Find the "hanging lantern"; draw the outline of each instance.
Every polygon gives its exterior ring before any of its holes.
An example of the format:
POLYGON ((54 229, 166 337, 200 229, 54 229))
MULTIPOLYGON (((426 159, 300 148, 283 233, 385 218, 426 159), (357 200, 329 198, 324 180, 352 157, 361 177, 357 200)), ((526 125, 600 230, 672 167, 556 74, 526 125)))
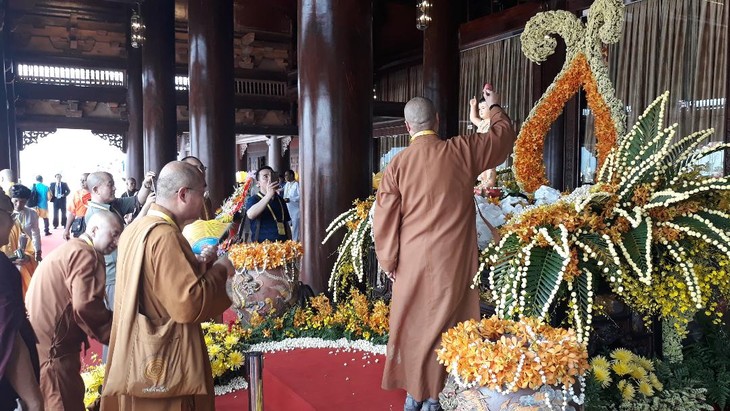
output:
POLYGON ((431 5, 427 0, 422 0, 417 5, 417 10, 418 10, 417 14, 416 25, 417 29, 423 31, 427 29, 431 21, 430 11, 431 5))
POLYGON ((144 34, 146 28, 139 12, 136 10, 134 10, 130 20, 131 28, 131 46, 135 48, 141 47, 144 42, 145 38, 144 34))

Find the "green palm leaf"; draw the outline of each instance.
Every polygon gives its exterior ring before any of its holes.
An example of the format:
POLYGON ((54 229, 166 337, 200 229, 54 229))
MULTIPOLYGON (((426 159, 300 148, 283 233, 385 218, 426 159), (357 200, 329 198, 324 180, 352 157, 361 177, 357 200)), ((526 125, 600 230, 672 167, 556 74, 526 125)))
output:
POLYGON ((716 178, 704 178, 699 180, 688 182, 684 182, 682 186, 664 190, 653 193, 648 202, 644 207, 646 209, 668 206, 688 199, 692 196, 712 191, 723 191, 730 190, 730 176, 716 178))
POLYGON ((674 181, 682 169, 686 166, 687 159, 690 158, 696 147, 714 133, 714 129, 710 129, 693 133, 674 144, 662 161, 665 168, 664 181, 669 182, 674 181))
POLYGON ((645 111, 639 118, 637 122, 630 132, 620 142, 616 164, 616 170, 619 175, 632 175, 627 173, 637 165, 639 165, 658 150, 659 145, 664 141, 659 132, 663 115, 669 96, 667 91, 662 96, 658 97, 645 111))
POLYGON ((651 220, 643 218, 637 227, 634 228, 622 235, 622 240, 619 246, 623 256, 627 261, 634 272, 642 279, 650 278, 651 264, 651 258, 649 254, 651 250, 651 240, 650 236, 651 226, 651 220))
MULTIPOLYGON (((673 228, 678 229, 684 233, 693 237, 701 239, 714 246, 725 253, 730 252, 728 245, 730 238, 727 233, 728 226, 724 226, 717 227, 712 223, 697 217, 691 215, 677 217, 670 223, 664 223, 673 228)), ((712 221, 716 221, 720 217, 714 216, 712 221)))
POLYGON ((551 305, 556 289, 562 284, 562 275, 564 259, 552 248, 533 247, 530 252, 529 263, 526 275, 527 279, 525 288, 526 294, 523 316, 542 316, 547 306, 551 305))

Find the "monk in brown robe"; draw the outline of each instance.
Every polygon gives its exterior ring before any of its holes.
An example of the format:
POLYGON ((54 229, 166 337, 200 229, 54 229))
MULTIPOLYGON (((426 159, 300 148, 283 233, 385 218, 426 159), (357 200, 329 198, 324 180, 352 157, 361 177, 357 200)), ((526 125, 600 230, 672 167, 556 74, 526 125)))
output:
MULTIPOLYGON (((220 314, 231 305, 225 290, 226 279, 234 273, 233 265, 225 256, 215 261, 217 249, 210 247, 196 256, 181 232, 182 228, 200 217, 206 186, 203 174, 192 165, 176 161, 168 164, 161 170, 157 184, 157 199, 146 216, 136 220, 125 229, 120 239, 114 317, 101 406, 101 410, 171 411, 194 410, 199 411, 214 410, 213 378, 200 323, 220 314), (131 364, 145 364, 143 358, 117 356, 117 352, 130 352, 135 340, 132 330, 134 321, 122 321, 129 311, 125 303, 129 298, 129 293, 136 293, 139 313, 151 322, 162 324, 176 323, 185 331, 180 334, 181 351, 196 349, 200 351, 183 356, 199 358, 201 363, 166 364, 155 375, 167 376, 183 372, 186 387, 203 388, 204 395, 167 396, 167 387, 162 386, 156 398, 126 395, 131 392, 126 385, 127 376, 136 371, 131 364), (139 288, 134 287, 134 275, 139 279, 139 288), (198 373, 190 371, 193 367, 204 371, 198 373), (119 391, 126 394, 116 396, 119 391)), ((156 341, 145 340, 151 344, 156 341)))
POLYGON ((106 274, 104 256, 116 249, 122 227, 115 215, 108 211, 100 211, 89 219, 85 233, 66 242, 47 256, 39 266, 31 280, 26 300, 30 320, 38 337, 38 348, 41 367, 41 378, 40 385, 46 408, 50 410, 84 411, 84 384, 80 374, 81 365, 80 358, 81 346, 88 347, 88 335, 104 344, 108 344, 113 313, 106 308, 104 298, 106 274))
POLYGON ((410 100, 405 107, 406 126, 411 136, 411 145, 394 157, 386 169, 376 196, 374 227, 375 247, 379 263, 394 283, 390 317, 390 332, 382 386, 386 389, 402 388, 408 392, 405 410, 439 410, 438 395, 443 388, 446 374, 445 368, 438 364, 435 350, 440 347, 441 334, 461 321, 479 318, 478 292, 469 287, 478 267, 473 184, 478 174, 503 162, 511 152, 516 137, 508 117, 499 105, 498 95, 490 90, 484 92, 491 119, 491 129, 485 134, 476 134, 443 140, 437 134, 439 119, 432 102, 420 96, 410 100))
MULTIPOLYGON (((215 211, 213 208, 212 201, 209 196, 207 190, 204 194, 204 199, 203 208, 199 219, 207 221, 215 218, 215 211)), ((207 168, 197 157, 193 156, 187 156, 180 161, 195 166, 203 175, 205 179, 207 168)))

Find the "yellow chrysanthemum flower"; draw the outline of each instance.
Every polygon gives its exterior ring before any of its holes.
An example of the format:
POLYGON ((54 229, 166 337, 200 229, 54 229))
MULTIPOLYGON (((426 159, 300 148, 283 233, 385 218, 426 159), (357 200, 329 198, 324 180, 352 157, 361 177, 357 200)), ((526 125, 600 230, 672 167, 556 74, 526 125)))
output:
POLYGON ((649 382, 645 380, 640 380, 638 388, 640 393, 647 397, 653 396, 654 394, 654 390, 649 382))
POLYGON ((622 399, 626 402, 632 401, 634 399, 636 391, 633 385, 628 383, 624 385, 623 389, 620 390, 622 397, 622 399))
POLYGON ((632 370, 632 367, 627 362, 617 361, 619 362, 615 362, 612 366, 613 371, 618 375, 621 376, 629 374, 632 370))
POLYGON ((603 356, 598 356, 594 357, 590 362, 591 366, 595 368, 596 367, 607 369, 611 366, 608 360, 603 356))
POLYGON ((654 366, 653 362, 645 357, 641 356, 636 356, 635 361, 638 364, 642 367, 647 371, 654 371, 654 366))
POLYGON ((654 389, 658 391, 662 391, 663 389, 663 384, 660 382, 655 374, 651 373, 649 376, 649 380, 654 389))
POLYGON ((216 344, 212 344, 208 346, 208 352, 211 357, 215 356, 221 352, 221 348, 220 345, 216 344))
POLYGON ((239 339, 239 337, 235 335, 229 335, 225 337, 224 343, 227 348, 229 348, 238 343, 239 339))
POLYGON ((232 367, 237 368, 243 365, 244 361, 244 357, 242 353, 239 351, 234 351, 230 353, 229 358, 229 362, 232 367))
POLYGON ((637 364, 632 362, 630 365, 631 369, 629 373, 631 376, 637 380, 641 380, 645 378, 647 374, 647 371, 643 368, 637 364))
POLYGON ((206 346, 210 346, 210 345, 214 344, 214 342, 213 338, 209 335, 205 335, 204 337, 204 341, 206 346))
POLYGON ((612 380, 609 369, 607 368, 594 366, 592 371, 595 379, 601 384, 602 388, 607 388, 611 384, 612 380))
POLYGON ((616 349, 611 353, 611 357, 615 360, 619 362, 629 363, 635 356, 632 352, 626 349, 616 349))

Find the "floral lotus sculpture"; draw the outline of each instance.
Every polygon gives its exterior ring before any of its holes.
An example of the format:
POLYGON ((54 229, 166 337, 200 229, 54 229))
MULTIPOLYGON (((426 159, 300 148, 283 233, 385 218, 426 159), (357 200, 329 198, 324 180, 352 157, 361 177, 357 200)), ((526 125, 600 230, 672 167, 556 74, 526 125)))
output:
POLYGON ((524 318, 518 322, 493 317, 478 321, 472 320, 460 323, 442 335, 442 346, 437 353, 439 362, 444 365, 460 390, 477 387, 488 390, 487 396, 502 404, 509 401, 508 396, 523 389, 538 390, 542 388, 561 387, 562 391, 546 390, 521 393, 552 405, 556 399, 566 410, 569 400, 582 404, 584 397, 574 395, 573 386, 582 381, 583 375, 589 368, 586 347, 580 343, 572 330, 554 328, 533 318, 524 318))
MULTIPOLYGON (((700 131, 677 141, 674 137, 677 125, 664 128, 662 124, 669 96, 666 92, 649 106, 632 129, 610 153, 599 173, 597 184, 588 190, 578 191, 554 204, 530 209, 504 225, 501 243, 492 245, 482 253, 480 272, 488 268, 485 281, 491 289, 498 316, 533 316, 544 319, 559 293, 567 293, 570 316, 580 342, 587 343, 590 332, 596 283, 600 276, 630 305, 642 311, 685 322, 698 310, 714 303, 719 295, 730 295, 727 272, 718 265, 730 250, 730 177, 704 177, 691 169, 696 160, 730 146, 726 143, 697 149, 714 130, 700 131), (687 301, 692 304, 673 311, 665 310, 669 299, 687 301), (675 289, 655 294, 655 289, 666 288, 669 284, 675 289), (705 250, 701 261, 696 253, 697 249, 705 250)), ((478 274, 475 278, 475 286, 482 276, 478 274)))
POLYGON ((375 201, 375 196, 370 196, 364 200, 354 200, 352 208, 343 213, 330 223, 326 229, 327 235, 321 244, 325 243, 344 226, 347 230, 341 243, 338 247, 338 255, 331 273, 328 287, 332 292, 334 301, 347 294, 348 290, 346 286, 353 276, 357 278, 357 282, 362 282, 365 276, 365 263, 366 255, 373 246, 372 233, 372 221, 369 216, 375 201))
POLYGON ((228 251, 228 257, 232 262, 236 270, 236 274, 228 283, 228 294, 243 324, 247 325, 251 316, 255 311, 261 315, 269 315, 273 312, 268 305, 274 306, 273 314, 281 314, 294 304, 297 297, 299 264, 303 251, 301 243, 292 241, 280 242, 272 242, 266 241, 262 243, 242 243, 231 245, 228 251))

